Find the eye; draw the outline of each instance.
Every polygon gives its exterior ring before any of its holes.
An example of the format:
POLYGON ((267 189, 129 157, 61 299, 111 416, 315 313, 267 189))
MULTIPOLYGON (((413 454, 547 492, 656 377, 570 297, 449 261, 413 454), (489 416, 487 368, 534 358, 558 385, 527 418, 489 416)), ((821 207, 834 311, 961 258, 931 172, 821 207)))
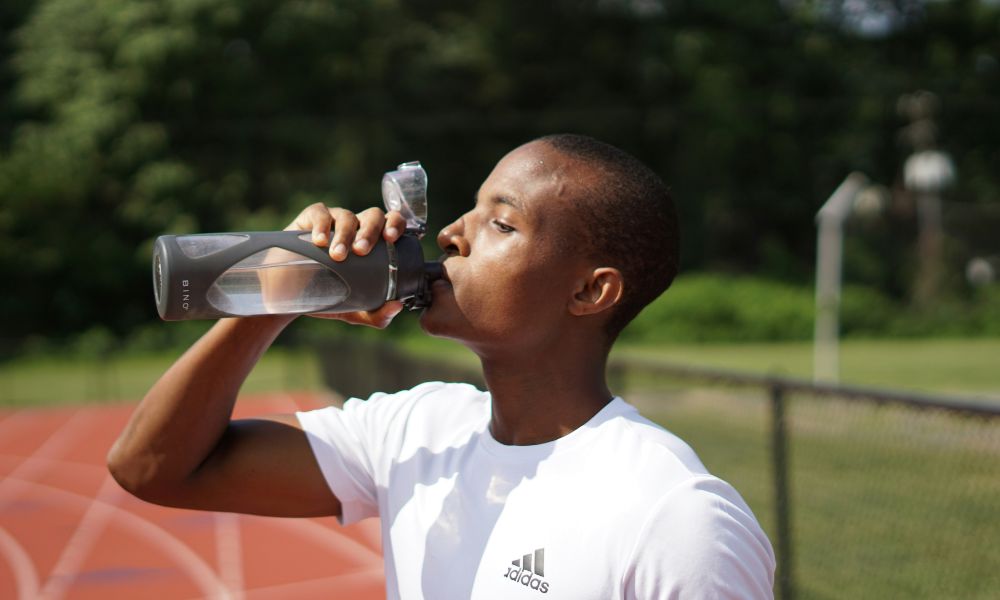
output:
POLYGON ((492 222, 495 227, 502 233, 510 233, 516 231, 513 227, 501 221, 494 219, 492 222))

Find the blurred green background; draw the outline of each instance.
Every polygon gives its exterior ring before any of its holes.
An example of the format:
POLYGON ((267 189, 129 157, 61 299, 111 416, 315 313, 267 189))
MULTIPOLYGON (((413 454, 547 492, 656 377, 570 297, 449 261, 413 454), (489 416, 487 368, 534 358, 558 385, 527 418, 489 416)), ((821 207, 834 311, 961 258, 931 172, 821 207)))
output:
MULTIPOLYGON (((683 219, 682 276, 624 332, 614 360, 649 359, 810 378, 818 210, 851 171, 864 172, 871 182, 845 225, 840 380, 856 384, 978 396, 983 403, 1000 399, 1000 0, 462 0, 101 0, 4 0, 0 11, 0 406, 137 399, 210 322, 159 323, 150 280, 151 243, 160 234, 278 229, 314 200, 359 209, 380 203, 380 175, 402 161, 421 160, 429 172, 432 232, 466 211, 479 184, 502 154, 536 136, 562 131, 589 134, 621 147, 647 162, 672 188, 683 219), (904 175, 906 161, 922 150, 945 153, 954 167, 954 180, 940 189, 939 239, 928 253, 919 196, 904 175)), ((997 588, 997 421, 799 396, 790 403, 791 488, 799 588, 803 597, 993 597, 997 588)), ((770 488, 766 392, 635 379, 625 387, 630 401, 692 443, 710 469, 740 488, 772 537, 776 512, 770 488)), ((315 319, 298 319, 257 367, 243 391, 325 388, 320 345, 366 337, 397 340, 408 353, 475 367, 475 358, 455 344, 422 336, 412 315, 402 315, 387 332, 362 331, 315 319)))
POLYGON ((316 199, 357 209, 379 203, 379 176, 403 160, 420 159, 431 173, 431 227, 435 230, 461 213, 496 160, 512 147, 541 134, 569 131, 594 135, 640 156, 672 186, 683 217, 683 273, 676 286, 624 338, 643 343, 808 340, 811 336, 816 211, 849 171, 861 170, 878 184, 877 214, 851 220, 846 243, 843 333, 850 337, 1000 336, 1000 294, 989 276, 970 286, 964 272, 974 257, 994 273, 1000 262, 1000 3, 993 1, 695 1, 611 0, 538 2, 315 0, 274 3, 251 0, 7 0, 0 8, 0 300, 0 352, 5 358, 87 346, 133 348, 171 342, 156 321, 149 278, 151 242, 158 234, 282 228, 300 208, 316 199), (950 154, 958 176, 944 193, 945 273, 929 299, 913 300, 919 272, 915 199, 903 183, 903 162, 919 145, 904 98, 922 89, 934 95, 933 108, 922 122, 931 127, 933 146, 950 154))

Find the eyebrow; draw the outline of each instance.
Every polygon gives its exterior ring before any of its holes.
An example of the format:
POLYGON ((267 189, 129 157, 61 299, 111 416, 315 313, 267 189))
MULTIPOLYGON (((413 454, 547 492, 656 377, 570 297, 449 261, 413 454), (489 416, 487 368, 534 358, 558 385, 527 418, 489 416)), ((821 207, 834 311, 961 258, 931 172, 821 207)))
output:
MULTIPOLYGON (((520 201, 510 196, 496 196, 491 199, 492 204, 504 204, 510 206, 516 210, 523 213, 525 212, 524 208, 520 201)), ((479 194, 478 192, 473 196, 474 203, 479 204, 479 194)))

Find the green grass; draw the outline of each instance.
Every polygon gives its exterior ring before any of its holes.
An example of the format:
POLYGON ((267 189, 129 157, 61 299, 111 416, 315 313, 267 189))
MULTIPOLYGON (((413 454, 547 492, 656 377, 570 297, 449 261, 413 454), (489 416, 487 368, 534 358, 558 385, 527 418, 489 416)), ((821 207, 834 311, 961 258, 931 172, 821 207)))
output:
MULTIPOLYGON (((992 598, 1000 587, 1000 448, 1000 418, 992 421, 953 417, 941 412, 798 397, 789 398, 788 417, 792 517, 793 571, 799 598, 992 598)), ((776 537, 770 433, 769 405, 763 392, 691 387, 685 383, 657 381, 654 389, 640 387, 652 383, 631 379, 622 393, 647 415, 690 442, 711 471, 733 483, 750 504, 772 540, 776 537)), ((841 345, 842 382, 852 384, 1000 398, 1000 339, 934 339, 930 340, 847 340, 841 345)), ((660 358, 676 363, 810 379, 812 372, 812 344, 791 342, 762 344, 691 344, 650 347, 634 345, 616 348, 615 357, 639 356, 660 358)), ((441 340, 418 338, 407 342, 406 349, 475 366, 477 359, 460 346, 441 340)))
MULTIPOLYGON (((846 340, 841 347, 842 382, 855 384, 1000 398, 1000 339, 932 339, 928 340, 846 340)), ((51 357, 19 359, 0 364, 0 405, 20 405, 138 399, 181 352, 175 351, 152 354, 122 355, 105 362, 95 360, 51 357)), ((694 344, 651 346, 631 345, 617 347, 613 356, 623 358, 638 356, 691 365, 810 378, 812 369, 812 349, 810 343, 784 342, 763 344, 694 344)), ((275 348, 268 352, 248 380, 244 391, 269 391, 281 389, 320 389, 322 384, 315 355, 307 349, 295 350, 275 348)), ((478 359, 469 351, 457 343, 421 335, 400 338, 401 346, 415 355, 431 356, 478 369, 478 359)))
MULTIPOLYGON (((21 359, 0 364, 0 406, 18 406, 94 402, 132 401, 140 398, 182 352, 177 351, 152 354, 117 356, 106 361, 54 357, 21 359)), ((311 351, 274 348, 268 352, 254 370, 243 387, 242 392, 259 392, 283 390, 318 390, 323 388, 315 354, 311 351)))
MULTIPOLYGON (((954 417, 941 413, 792 396, 788 410, 794 570, 801 598, 989 598, 1000 584, 1000 422, 954 417)), ((694 387, 681 383, 632 381, 621 392, 645 413, 691 443, 711 471, 733 483, 748 501, 773 541, 775 531, 768 404, 762 392, 694 387)), ((1000 392, 1000 340, 935 340, 845 341, 842 347, 843 381, 856 384, 997 396, 1000 392)), ((120 357, 105 363, 83 360, 27 358, 0 364, 0 406, 138 399, 180 353, 171 353, 120 357)), ((806 343, 720 344, 621 347, 615 355, 654 357, 679 363, 809 378, 811 371, 811 345, 806 343)), ((320 389, 322 385, 315 353, 276 347, 267 353, 243 390, 320 389)), ((411 335, 402 344, 411 353, 477 367, 478 360, 457 343, 411 335)))
MULTIPOLYGON (((1000 423, 890 406, 881 407, 828 400, 793 398, 788 409, 792 530, 795 578, 800 598, 992 598, 1000 587, 1000 469, 1000 423)), ((762 394, 691 389, 630 394, 645 414, 690 442, 711 471, 731 482, 741 492, 774 542, 775 522, 769 442, 768 404, 762 394)))
MULTIPOLYGON (((847 384, 909 389, 952 394, 967 394, 1000 398, 1000 339, 895 339, 891 340, 844 340, 841 345, 841 382, 847 384)), ((812 345, 808 342, 784 342, 761 344, 696 344, 649 346, 622 346, 613 355, 624 358, 631 356, 657 358, 676 363, 760 373, 783 375, 808 379, 812 377, 812 345)))
MULTIPOLYGON (((841 383, 848 384, 1000 398, 1000 339, 974 338, 970 339, 921 339, 847 340, 840 343, 841 383)), ((770 343, 711 343, 658 345, 620 344, 615 347, 612 357, 624 359, 631 357, 656 358, 673 363, 765 374, 774 374, 807 379, 812 377, 813 357, 812 342, 774 342, 770 343)), ((478 367, 478 361, 472 353, 458 343, 425 336, 411 336, 401 340, 401 346, 418 355, 431 355, 474 367, 478 367)))

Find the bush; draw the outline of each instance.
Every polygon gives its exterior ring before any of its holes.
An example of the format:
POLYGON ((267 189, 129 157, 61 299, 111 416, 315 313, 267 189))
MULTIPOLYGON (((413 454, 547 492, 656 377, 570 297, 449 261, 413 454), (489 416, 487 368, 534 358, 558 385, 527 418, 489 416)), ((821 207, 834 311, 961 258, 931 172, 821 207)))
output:
POLYGON ((641 342, 662 342, 667 341, 690 342, 787 340, 810 339, 813 326, 813 295, 809 289, 761 279, 710 274, 693 274, 680 277, 671 289, 646 308, 622 334, 622 340, 641 342))
MULTIPOLYGON (((647 307, 622 334, 622 340, 633 342, 694 342, 807 340, 813 337, 815 303, 813 287, 798 286, 755 277, 699 273, 681 276, 670 290, 647 307)), ((841 333, 846 336, 882 336, 900 330, 900 307, 874 289, 858 286, 846 286, 842 293, 840 319, 841 333)))
POLYGON ((995 284, 973 290, 967 298, 947 297, 928 307, 912 307, 900 313, 885 332, 886 336, 907 337, 948 336, 953 337, 984 337, 1000 335, 1000 285, 995 284))
POLYGON ((849 336, 879 337, 888 335, 897 320, 907 318, 901 311, 902 307, 874 289, 862 286, 848 285, 843 288, 841 296, 840 317, 840 330, 842 335, 849 336))
POLYGON ((974 309, 975 316, 980 335, 989 336, 1000 336, 1000 284, 994 284, 992 285, 983 287, 976 291, 974 309))

